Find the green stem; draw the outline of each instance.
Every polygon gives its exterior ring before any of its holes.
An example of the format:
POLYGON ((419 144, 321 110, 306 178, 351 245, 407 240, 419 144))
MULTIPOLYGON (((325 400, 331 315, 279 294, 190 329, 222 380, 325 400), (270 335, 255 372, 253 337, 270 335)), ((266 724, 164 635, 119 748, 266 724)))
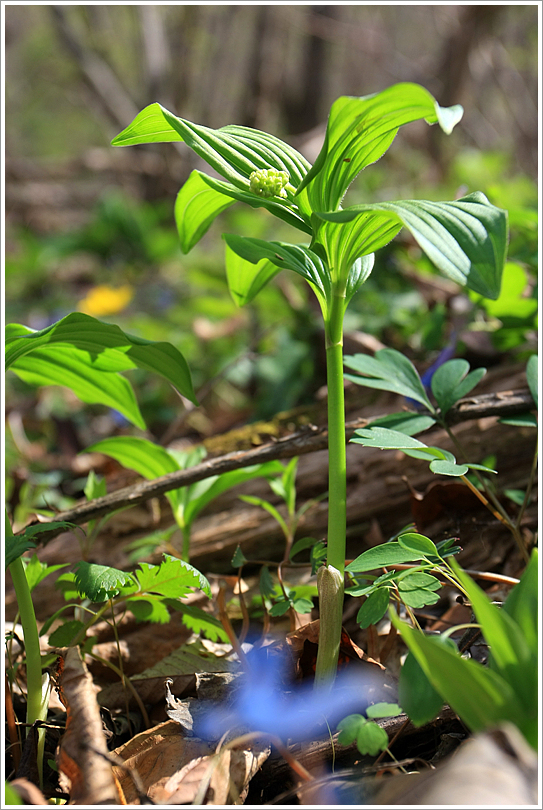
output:
POLYGON ((328 516, 327 565, 319 580, 319 595, 320 617, 319 644, 316 667, 315 686, 332 683, 336 672, 341 634, 346 546, 346 452, 343 371, 343 317, 345 309, 345 299, 344 288, 335 288, 328 316, 325 320, 328 402, 329 507, 328 516))
MULTIPOLYGON (((37 720, 45 720, 47 715, 48 701, 43 699, 42 692, 42 668, 38 629, 30 590, 26 576, 22 558, 18 557, 10 564, 9 568, 15 591, 24 639, 26 666, 27 688, 27 704, 26 721, 30 726, 37 720)), ((9 519, 6 512, 5 524, 7 541, 14 536, 9 519)), ((44 729, 39 729, 39 747, 43 748, 44 729)), ((38 770, 41 778, 43 763, 38 760, 38 770)))

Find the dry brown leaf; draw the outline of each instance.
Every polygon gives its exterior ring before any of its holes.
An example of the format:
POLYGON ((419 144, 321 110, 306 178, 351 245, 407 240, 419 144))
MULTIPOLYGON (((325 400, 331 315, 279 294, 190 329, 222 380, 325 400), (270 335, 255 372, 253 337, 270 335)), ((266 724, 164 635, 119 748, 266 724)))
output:
POLYGON ((185 737, 181 734, 179 725, 170 720, 138 735, 114 752, 125 761, 125 768, 114 766, 113 771, 121 786, 127 803, 133 803, 138 797, 127 769, 135 769, 149 797, 157 804, 171 804, 178 805, 192 802, 200 796, 200 803, 217 805, 230 804, 239 797, 245 795, 251 778, 257 772, 269 755, 269 745, 256 743, 249 745, 243 750, 225 748, 219 754, 215 754, 215 744, 206 742, 194 737, 185 737))
POLYGON ((64 656, 64 668, 60 678, 61 694, 67 710, 66 730, 62 738, 58 760, 60 785, 70 794, 70 804, 86 805, 103 804, 118 804, 120 799, 112 773, 112 768, 107 759, 108 753, 99 710, 91 677, 81 657, 79 648, 68 648, 64 656))

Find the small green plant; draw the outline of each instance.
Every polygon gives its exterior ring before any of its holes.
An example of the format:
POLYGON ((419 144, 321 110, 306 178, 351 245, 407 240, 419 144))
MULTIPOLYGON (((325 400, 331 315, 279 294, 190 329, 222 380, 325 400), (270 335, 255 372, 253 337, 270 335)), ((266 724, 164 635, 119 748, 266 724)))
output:
MULTIPOLYGON (((366 376, 346 375, 348 379, 360 385, 391 391, 400 394, 426 407, 427 414, 401 412, 373 421, 368 428, 358 429, 351 441, 370 447, 400 450, 410 457, 427 460, 432 473, 459 478, 511 532, 525 561, 530 558, 520 531, 520 522, 531 493, 537 459, 537 444, 535 450, 533 467, 529 485, 521 500, 521 510, 515 519, 511 519, 484 477, 497 472, 484 464, 458 461, 450 451, 428 446, 413 436, 437 424, 444 428, 460 453, 465 457, 464 451, 447 422, 447 414, 454 405, 471 391, 486 373, 486 368, 469 372, 469 363, 462 359, 448 360, 436 370, 431 379, 431 390, 438 407, 433 405, 417 371, 411 362, 400 352, 390 349, 380 349, 373 358, 362 354, 345 358, 346 365, 366 376), (470 470, 476 474, 476 485, 467 477, 470 470)), ((532 355, 527 363, 526 378, 537 409, 538 397, 538 355, 532 355)), ((501 421, 507 424, 537 427, 537 420, 531 412, 515 417, 504 417, 501 421)))
POLYGON ((455 627, 438 637, 430 637, 401 621, 392 608, 390 612, 392 622, 401 634, 410 651, 400 675, 399 701, 415 725, 423 725, 435 716, 446 701, 472 732, 488 729, 506 720, 517 726, 532 747, 537 750, 538 734, 538 554, 535 548, 518 585, 514 586, 501 608, 491 603, 484 591, 452 561, 451 565, 456 579, 469 600, 481 631, 490 648, 488 667, 461 656, 449 636, 455 627))
MULTIPOLYGON (((191 485, 167 492, 166 496, 169 500, 176 523, 182 533, 181 559, 189 561, 190 539, 193 522, 204 507, 220 494, 238 485, 257 477, 265 477, 270 478, 283 472, 283 467, 279 461, 272 461, 228 472, 206 478, 191 485)), ((104 439, 87 448, 87 452, 101 452, 114 458, 126 467, 135 471, 150 480, 169 473, 188 468, 203 461, 207 453, 203 446, 198 446, 189 451, 179 451, 164 448, 145 439, 137 437, 122 436, 104 439)))
POLYGON ((340 732, 338 739, 338 744, 347 745, 356 742, 358 751, 363 755, 375 756, 388 748, 389 742, 387 732, 376 723, 374 719, 385 717, 393 717, 401 714, 402 710, 397 704, 379 703, 369 706, 366 710, 367 718, 360 714, 350 714, 338 723, 337 727, 340 732))
POLYGON ((223 180, 194 170, 177 196, 175 214, 182 249, 186 254, 200 239, 217 216, 236 201, 263 208, 303 233, 309 244, 290 244, 225 234, 227 279, 232 296, 239 305, 248 304, 281 269, 290 269, 308 281, 319 302, 324 320, 327 363, 329 454, 329 514, 326 564, 318 573, 320 601, 320 636, 315 685, 334 681, 339 649, 344 581, 346 522, 346 468, 343 375, 343 321, 347 305, 372 272, 375 251, 387 244, 405 226, 438 269, 449 278, 492 300, 498 298, 507 242, 507 213, 491 205, 479 191, 452 202, 407 201, 368 203, 342 208, 343 197, 359 173, 387 152, 400 126, 420 119, 439 126, 449 134, 464 113, 459 105, 443 109, 422 86, 404 83, 367 97, 340 97, 331 108, 324 144, 313 166, 291 146, 265 132, 231 125, 214 130, 177 117, 157 103, 148 106, 111 142, 117 146, 184 140, 223 180))

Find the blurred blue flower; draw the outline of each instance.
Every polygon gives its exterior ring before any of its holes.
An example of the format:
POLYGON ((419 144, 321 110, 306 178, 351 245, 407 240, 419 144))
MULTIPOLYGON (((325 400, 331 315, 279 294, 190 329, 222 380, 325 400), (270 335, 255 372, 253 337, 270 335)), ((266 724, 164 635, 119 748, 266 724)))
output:
POLYGON ((284 740, 301 741, 309 738, 314 739, 335 730, 337 723, 348 714, 364 712, 369 704, 381 700, 396 700, 384 683, 384 672, 372 664, 363 662, 359 665, 353 665, 351 674, 347 671, 338 674, 332 688, 315 689, 312 683, 284 685, 289 660, 285 654, 269 654, 266 648, 252 649, 248 659, 250 670, 233 689, 229 705, 215 704, 200 714, 195 722, 194 733, 205 739, 216 739, 229 730, 239 729, 241 734, 248 731, 258 731, 274 735, 284 740))
MULTIPOLYGON (((440 353, 434 362, 424 373, 421 377, 421 381, 428 394, 431 395, 431 387, 432 377, 439 367, 454 357, 456 350, 458 340, 457 333, 453 332, 448 343, 440 353)), ((408 404, 418 410, 423 410, 423 404, 407 397, 405 399, 408 404)))

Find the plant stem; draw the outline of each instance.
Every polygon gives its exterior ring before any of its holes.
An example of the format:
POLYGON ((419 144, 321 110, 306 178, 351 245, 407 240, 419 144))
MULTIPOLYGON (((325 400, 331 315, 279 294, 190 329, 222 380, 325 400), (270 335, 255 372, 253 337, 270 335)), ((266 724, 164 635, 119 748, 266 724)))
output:
POLYGON ((343 371, 343 318, 345 307, 345 290, 336 288, 331 303, 329 317, 325 319, 327 370, 328 404, 329 509, 328 514, 327 566, 319 578, 319 605, 320 619, 319 642, 315 678, 315 686, 332 683, 336 673, 341 634, 346 546, 346 452, 343 371))

